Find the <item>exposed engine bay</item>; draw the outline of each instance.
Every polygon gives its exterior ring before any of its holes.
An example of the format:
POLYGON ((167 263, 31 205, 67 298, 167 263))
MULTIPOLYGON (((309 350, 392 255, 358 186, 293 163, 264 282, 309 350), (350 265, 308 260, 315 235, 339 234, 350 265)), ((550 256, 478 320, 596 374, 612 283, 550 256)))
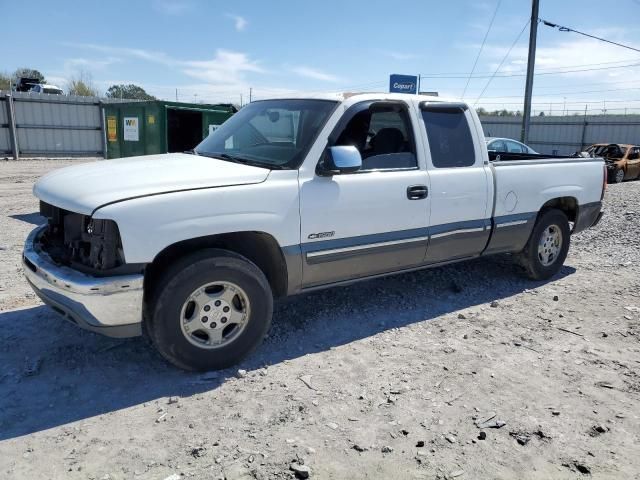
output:
POLYGON ((39 246, 45 252, 56 262, 87 273, 91 273, 111 271, 124 264, 124 256, 117 224, 111 220, 93 219, 89 216, 70 212, 40 201, 40 214, 48 219, 48 224, 45 232, 39 239, 39 246))

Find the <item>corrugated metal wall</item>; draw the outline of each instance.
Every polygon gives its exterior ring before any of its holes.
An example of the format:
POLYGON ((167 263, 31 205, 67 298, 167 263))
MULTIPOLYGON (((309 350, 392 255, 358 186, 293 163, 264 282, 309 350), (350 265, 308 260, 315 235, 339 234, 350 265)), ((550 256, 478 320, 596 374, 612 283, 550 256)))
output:
MULTIPOLYGON (((534 117, 531 124, 528 144, 537 151, 544 154, 568 155, 595 143, 621 143, 640 144, 640 116, 632 115, 600 115, 598 116, 562 116, 534 117)), ((486 136, 512 138, 519 141, 522 121, 522 117, 480 116, 482 124, 486 136)))
MULTIPOLYGON (((102 123, 101 99, 96 98, 0 91, 0 155, 12 154, 8 94, 12 95, 16 129, 16 138, 20 156, 48 156, 89 155, 104 156, 104 129, 102 123)), ((625 143, 640 144, 640 116, 632 115, 601 115, 597 116, 560 116, 534 117, 531 124, 529 145, 540 153, 547 154, 568 155, 594 143, 625 143)), ((486 136, 520 139, 522 117, 480 116, 486 136)), ((110 98, 109 102, 119 101, 110 98)))
MULTIPOLYGON (((32 156, 47 155, 102 155, 104 148, 101 120, 102 116, 99 99, 91 97, 83 97, 12 92, 17 141, 20 155, 32 156)), ((8 101, 6 95, 4 103, 8 101)), ((5 108, 5 114, 9 111, 5 108)))

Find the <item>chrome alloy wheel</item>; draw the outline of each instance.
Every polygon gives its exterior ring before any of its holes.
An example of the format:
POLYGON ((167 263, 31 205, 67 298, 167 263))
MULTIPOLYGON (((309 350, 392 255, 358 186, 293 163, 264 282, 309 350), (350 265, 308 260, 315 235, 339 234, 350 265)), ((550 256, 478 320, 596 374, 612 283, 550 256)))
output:
POLYGON ((188 341, 199 348, 208 349, 220 348, 234 341, 246 327, 250 314, 250 304, 247 294, 238 286, 225 280, 204 285, 192 292, 182 306, 180 317, 180 325, 183 334, 188 341))
POLYGON ((561 251, 563 238, 561 229, 556 225, 549 225, 542 233, 539 241, 538 250, 538 257, 542 265, 546 267, 554 263, 557 259, 561 251))

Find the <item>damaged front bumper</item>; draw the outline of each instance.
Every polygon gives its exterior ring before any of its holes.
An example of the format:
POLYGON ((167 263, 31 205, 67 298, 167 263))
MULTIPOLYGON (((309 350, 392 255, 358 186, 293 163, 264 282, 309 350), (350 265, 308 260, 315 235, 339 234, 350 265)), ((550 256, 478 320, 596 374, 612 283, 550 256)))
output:
POLYGON ((108 336, 121 338, 141 335, 143 300, 143 274, 102 277, 94 277, 54 263, 49 256, 38 247, 38 239, 47 227, 39 227, 32 231, 26 241, 23 254, 23 262, 25 275, 35 292, 43 301, 66 319, 82 328, 108 336))

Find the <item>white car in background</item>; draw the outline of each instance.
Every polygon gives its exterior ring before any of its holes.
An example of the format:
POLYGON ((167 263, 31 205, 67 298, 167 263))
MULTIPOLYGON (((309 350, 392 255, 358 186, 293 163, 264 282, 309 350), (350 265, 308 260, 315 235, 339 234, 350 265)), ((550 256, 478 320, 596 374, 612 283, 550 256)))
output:
POLYGON ((537 152, 528 146, 520 142, 506 138, 486 137, 485 140, 487 144, 487 148, 490 152, 505 153, 539 154, 537 152))
POLYGON ((38 84, 33 86, 30 90, 30 92, 37 93, 53 94, 58 95, 63 95, 64 93, 62 89, 54 85, 46 84, 38 84))

